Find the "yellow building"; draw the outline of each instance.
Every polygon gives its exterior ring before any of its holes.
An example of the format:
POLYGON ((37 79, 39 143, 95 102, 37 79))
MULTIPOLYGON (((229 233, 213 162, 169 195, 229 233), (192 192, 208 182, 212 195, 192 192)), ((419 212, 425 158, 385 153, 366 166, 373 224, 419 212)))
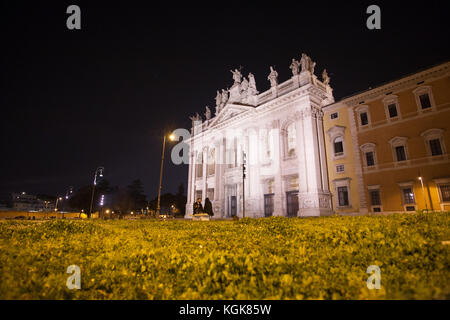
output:
POLYGON ((343 214, 350 213, 411 211, 427 209, 436 210, 450 210, 450 164, 448 151, 450 151, 450 61, 351 96, 323 108, 324 114, 324 126, 328 165, 329 182, 334 212, 343 214))

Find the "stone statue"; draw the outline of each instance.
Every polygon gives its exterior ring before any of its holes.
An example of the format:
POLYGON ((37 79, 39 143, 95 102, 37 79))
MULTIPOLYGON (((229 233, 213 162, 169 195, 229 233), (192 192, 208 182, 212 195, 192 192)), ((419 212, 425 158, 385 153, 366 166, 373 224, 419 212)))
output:
POLYGON ((311 74, 314 74, 314 70, 316 65, 316 62, 313 62, 309 57, 309 72, 310 70, 311 74))
POLYGON ((271 87, 276 87, 278 83, 277 77, 278 79, 278 73, 274 70, 272 66, 270 66, 270 69, 271 71, 268 77, 268 79, 270 82, 271 83, 271 87))
POLYGON ((234 71, 230 70, 230 71, 233 75, 234 83, 234 85, 242 83, 241 82, 242 75, 241 72, 239 70, 235 69, 234 71))
POLYGON ((200 116, 197 112, 195 116, 188 117, 191 119, 192 123, 192 127, 196 126, 195 125, 195 122, 202 121, 200 116))
POLYGON ((222 104, 226 104, 226 103, 228 99, 228 91, 223 89, 222 90, 222 95, 221 93, 222 100, 222 104))
POLYGON ((290 68, 292 71, 293 76, 298 75, 299 71, 299 68, 300 64, 297 60, 293 59, 292 60, 292 64, 291 62, 290 68))
POLYGON ((301 67, 301 71, 304 72, 302 71, 307 71, 308 69, 308 58, 306 54, 304 53, 302 53, 302 56, 300 61, 301 67))
POLYGON ((244 78, 241 84, 241 90, 243 91, 247 91, 247 90, 249 87, 249 82, 244 76, 244 78))
POLYGON ((314 74, 314 70, 316 63, 311 60, 311 58, 304 53, 302 53, 302 56, 300 61, 301 67, 301 71, 308 71, 312 74, 314 74))
POLYGON ((205 114, 206 120, 210 120, 211 116, 211 111, 209 107, 210 106, 206 106, 206 110, 205 114))
POLYGON ((249 87, 256 90, 256 84, 254 76, 252 73, 249 73, 248 77, 249 79, 249 87))
POLYGON ((220 90, 217 90, 217 94, 215 99, 216 101, 216 107, 220 106, 220 105, 222 101, 222 97, 220 92, 218 91, 220 90))
POLYGON ((322 75, 322 80, 325 85, 329 85, 330 79, 330 78, 327 73, 326 69, 324 69, 322 75))

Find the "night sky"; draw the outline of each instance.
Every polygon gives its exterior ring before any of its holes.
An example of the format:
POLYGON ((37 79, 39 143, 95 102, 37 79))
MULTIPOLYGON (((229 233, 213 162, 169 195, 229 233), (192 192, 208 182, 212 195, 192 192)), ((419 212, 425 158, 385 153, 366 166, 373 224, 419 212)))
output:
MULTIPOLYGON (((448 11, 440 1, 386 3, 367 1, 352 2, 347 1, 243 2, 237 3, 212 1, 203 3, 166 1, 157 5, 151 2, 81 1, 3 1, 1 11, 2 34, 1 141, 0 193, 20 191, 53 195, 65 193, 68 186, 78 187, 92 183, 93 173, 97 166, 105 166, 105 177, 114 185, 125 186, 138 177, 143 181, 148 199, 154 198, 157 192, 163 132, 179 128, 190 128, 191 123, 188 117, 196 112, 203 114, 206 105, 215 106, 215 90, 230 87, 233 81, 230 70, 242 66, 245 77, 251 71, 255 76, 259 92, 269 89, 267 77, 271 64, 279 72, 279 83, 287 80, 291 75, 289 67, 292 57, 299 60, 303 51, 316 61, 316 75, 320 76, 324 67, 328 70, 336 100, 343 97, 447 60, 450 56, 449 41, 448 11), (80 5, 82 14, 82 29, 73 31, 66 29, 66 8, 72 4, 80 5), (366 6, 376 3, 381 7, 381 30, 366 29, 366 6)), ((188 166, 176 166, 170 163, 170 145, 167 146, 163 192, 176 192, 179 183, 187 183, 188 166)))

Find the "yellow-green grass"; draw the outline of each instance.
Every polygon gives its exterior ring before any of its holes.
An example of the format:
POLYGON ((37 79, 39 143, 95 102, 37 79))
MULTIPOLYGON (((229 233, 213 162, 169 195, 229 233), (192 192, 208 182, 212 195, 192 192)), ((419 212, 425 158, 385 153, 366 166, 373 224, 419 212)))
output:
POLYGON ((330 217, 296 219, 290 218, 242 219, 238 221, 207 221, 109 220, 73 221, 67 220, 43 221, 0 221, 0 299, 450 299, 450 269, 449 246, 445 241, 450 240, 450 213, 415 213, 384 216, 330 217), (65 284, 69 276, 66 272, 69 265, 78 265, 81 269, 81 290, 69 290, 65 284), (369 276, 366 272, 369 265, 378 265, 381 270, 381 289, 368 290, 366 281, 369 276))

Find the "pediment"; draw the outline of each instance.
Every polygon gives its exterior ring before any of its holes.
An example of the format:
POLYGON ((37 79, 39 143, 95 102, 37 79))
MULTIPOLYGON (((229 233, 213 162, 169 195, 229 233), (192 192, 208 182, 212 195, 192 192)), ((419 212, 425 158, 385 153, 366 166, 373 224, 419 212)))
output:
POLYGON ((219 123, 223 122, 236 116, 249 110, 254 109, 254 107, 250 106, 239 105, 230 103, 227 103, 222 109, 212 120, 209 126, 213 126, 219 123))

